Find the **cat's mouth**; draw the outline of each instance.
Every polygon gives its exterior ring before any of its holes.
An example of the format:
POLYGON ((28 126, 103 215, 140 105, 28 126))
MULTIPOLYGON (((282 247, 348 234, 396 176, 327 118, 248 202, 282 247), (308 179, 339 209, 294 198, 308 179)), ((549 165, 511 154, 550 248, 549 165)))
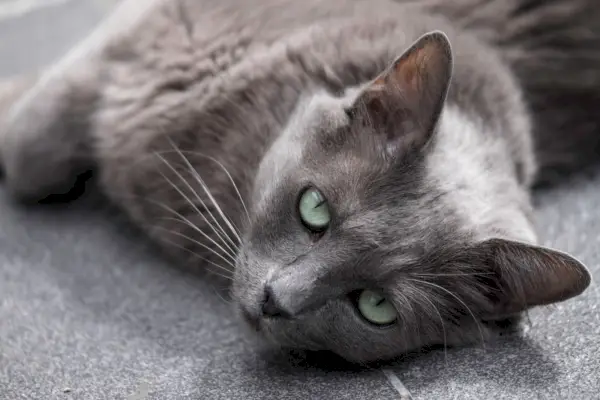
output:
POLYGON ((240 306, 240 312, 243 320, 252 330, 256 332, 265 333, 266 329, 265 325, 276 320, 289 320, 294 319, 289 316, 285 314, 280 313, 278 310, 274 309, 271 314, 265 311, 265 303, 264 300, 261 304, 261 312, 259 313, 253 312, 244 306, 240 306))
POLYGON ((257 332, 261 332, 261 319, 259 315, 254 314, 243 307, 240 307, 241 310, 241 314, 244 321, 253 331, 257 332))

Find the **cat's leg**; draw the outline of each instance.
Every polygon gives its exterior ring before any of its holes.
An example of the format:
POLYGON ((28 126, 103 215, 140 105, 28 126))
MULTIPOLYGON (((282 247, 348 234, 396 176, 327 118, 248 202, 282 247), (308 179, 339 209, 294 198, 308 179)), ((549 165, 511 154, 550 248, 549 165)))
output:
MULTIPOLYGON (((0 80, 0 135, 2 135, 2 124, 12 104, 14 104, 23 93, 34 85, 37 80, 37 75, 33 74, 30 76, 22 76, 9 79, 0 80)), ((0 151, 0 177, 2 174, 2 167, 4 163, 1 157, 2 155, 0 151)))
POLYGON ((103 75, 103 59, 108 48, 142 21, 146 13, 166 0, 126 0, 87 37, 56 63, 40 74, 35 82, 15 88, 15 84, 3 85, 5 109, 0 118, 0 159, 7 187, 16 198, 26 201, 40 200, 52 194, 63 193, 72 188, 79 175, 92 167, 93 163, 92 139, 90 133, 95 111, 100 100, 103 75))
MULTIPOLYGON (((37 83, 38 75, 36 74, 29 74, 31 75, 21 76, 0 80, 0 121, 3 121, 11 106, 13 104, 29 89, 37 83)), ((1 158, 0 160, 0 165, 2 165, 1 158)))
POLYGON ((6 184, 10 192, 17 198, 24 201, 39 200, 51 194, 67 192, 73 186, 78 175, 91 166, 90 143, 87 133, 96 94, 92 87, 85 86, 85 79, 73 75, 57 81, 43 82, 44 74, 21 83, 17 82, 5 84, 0 88, 5 109, 0 120, 0 159, 6 184))

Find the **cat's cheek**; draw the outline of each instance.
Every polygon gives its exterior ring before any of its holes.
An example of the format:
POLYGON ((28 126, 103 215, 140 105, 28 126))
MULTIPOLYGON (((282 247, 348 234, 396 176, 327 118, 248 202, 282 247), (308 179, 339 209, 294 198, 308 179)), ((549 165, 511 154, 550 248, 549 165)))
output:
POLYGON ((311 321, 313 334, 317 334, 317 340, 322 343, 324 350, 331 351, 350 362, 355 363, 373 362, 395 356, 403 347, 401 343, 397 343, 391 339, 395 336, 401 337, 398 333, 400 327, 392 326, 383 329, 370 325, 362 319, 352 302, 343 300, 329 302, 325 307, 317 311, 311 321))
POLYGON ((264 319, 261 325, 262 329, 260 333, 265 340, 278 347, 299 349, 303 350, 316 351, 330 350, 323 343, 319 334, 318 330, 308 319, 292 320, 270 319, 264 319))
POLYGON ((261 318, 259 306, 262 294, 262 286, 259 281, 253 278, 249 274, 244 271, 236 271, 230 293, 232 300, 242 323, 249 326, 255 331, 260 331, 260 318, 261 318))

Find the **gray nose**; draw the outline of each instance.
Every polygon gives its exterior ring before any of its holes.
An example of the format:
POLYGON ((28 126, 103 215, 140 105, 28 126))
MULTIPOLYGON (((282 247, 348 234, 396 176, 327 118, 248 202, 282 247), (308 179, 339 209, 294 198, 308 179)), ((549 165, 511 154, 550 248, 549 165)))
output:
POLYGON ((291 317, 290 313, 283 309, 277 301, 277 299, 273 292, 271 286, 267 284, 264 290, 262 306, 262 312, 263 316, 275 318, 289 318, 291 317))

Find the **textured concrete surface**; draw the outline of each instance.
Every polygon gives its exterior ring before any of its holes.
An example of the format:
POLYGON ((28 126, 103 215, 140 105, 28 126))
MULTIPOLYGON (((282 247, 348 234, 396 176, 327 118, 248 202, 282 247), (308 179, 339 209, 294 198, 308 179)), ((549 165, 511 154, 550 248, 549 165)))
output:
MULTIPOLYGON (((398 399, 404 385, 416 399, 600 399, 600 358, 600 291, 595 282, 584 296, 550 308, 530 312, 531 324, 528 334, 479 348, 439 351, 395 363, 386 374, 379 370, 356 370, 334 360, 325 363, 298 355, 267 354, 248 339, 218 292, 220 284, 180 272, 152 251, 151 247, 111 209, 92 195, 72 205, 24 208, 11 204, 0 186, 0 399, 125 399, 132 398, 175 399, 398 399)), ((45 65, 66 50, 101 17, 113 0, 0 0, 0 76, 7 76, 45 65)), ((581 257, 590 267, 594 276, 600 274, 600 176, 581 178, 568 185, 540 195, 539 221, 546 243, 581 257)))
POLYGON ((597 284, 600 268, 600 173, 595 176, 582 177, 551 192, 539 193, 538 198, 539 205, 538 222, 546 244, 561 249, 581 258, 590 268, 594 280, 586 293, 580 297, 552 307, 532 310, 529 314, 531 322, 527 334, 523 337, 500 342, 485 349, 471 348, 448 352, 447 357, 440 351, 421 357, 413 362, 398 366, 396 370, 416 399, 600 399, 600 289, 597 284))

